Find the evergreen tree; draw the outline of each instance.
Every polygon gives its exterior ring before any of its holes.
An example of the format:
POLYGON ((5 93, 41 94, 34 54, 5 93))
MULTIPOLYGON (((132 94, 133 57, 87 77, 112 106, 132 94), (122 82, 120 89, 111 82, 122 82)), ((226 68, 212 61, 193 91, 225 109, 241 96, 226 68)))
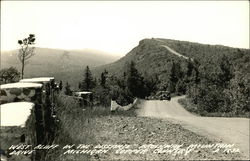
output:
POLYGON ((175 90, 178 95, 186 94, 186 85, 184 81, 183 80, 179 80, 176 85, 175 90))
POLYGON ((189 58, 187 62, 187 69, 186 76, 189 77, 192 75, 192 72, 194 68, 194 66, 190 58, 189 58))
POLYGON ((169 92, 174 93, 176 88, 176 85, 179 79, 181 79, 182 75, 182 73, 180 63, 173 62, 172 65, 172 67, 170 71, 169 79, 168 88, 169 92))
POLYGON ((126 82, 128 90, 134 97, 144 98, 146 93, 145 92, 145 88, 143 78, 136 68, 135 65, 135 64, 133 61, 129 64, 127 74, 127 78, 126 82))
POLYGON ((127 73, 125 72, 123 72, 123 74, 121 78, 120 79, 119 78, 117 82, 120 88, 122 88, 122 90, 125 90, 127 87, 127 82, 126 81, 127 77, 127 73))
POLYGON ((80 84, 80 89, 83 90, 89 91, 94 88, 96 83, 95 82, 93 79, 92 74, 88 66, 87 66, 85 70, 84 77, 84 79, 81 85, 80 84))
POLYGON ((193 59, 192 64, 193 62, 193 68, 191 76, 191 82, 197 84, 200 82, 199 68, 200 64, 196 59, 193 59))
POLYGON ((107 77, 108 73, 105 69, 104 72, 101 73, 101 76, 100 85, 105 88, 106 86, 107 77))

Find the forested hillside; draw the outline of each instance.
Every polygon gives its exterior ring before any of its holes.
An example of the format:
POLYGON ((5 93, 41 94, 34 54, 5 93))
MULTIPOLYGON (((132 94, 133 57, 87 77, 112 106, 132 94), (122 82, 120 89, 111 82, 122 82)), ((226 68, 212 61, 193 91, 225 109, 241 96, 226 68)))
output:
MULTIPOLYGON (((174 94, 187 94, 192 102, 193 103, 198 106, 198 109, 202 114, 218 112, 223 113, 243 114, 250 111, 250 54, 249 49, 244 49, 234 48, 218 45, 207 45, 182 41, 163 39, 145 39, 140 41, 138 46, 133 49, 124 57, 114 63, 95 68, 93 69, 94 74, 98 76, 105 69, 112 75, 117 77, 122 80, 124 79, 128 79, 127 73, 128 65, 132 60, 141 75, 148 95, 153 94, 157 91, 163 90, 167 90, 174 94), (179 53, 182 57, 175 54, 166 48, 169 48, 179 53), (185 59, 187 57, 190 59, 185 59)), ((145 88, 140 91, 145 93, 145 88)))
POLYGON ((95 67, 93 71, 95 75, 99 75, 103 69, 107 69, 110 72, 116 74, 120 74, 124 71, 124 67, 128 62, 133 61, 136 63, 136 66, 141 73, 148 73, 148 74, 157 72, 158 76, 160 74, 160 77, 165 77, 161 73, 168 72, 171 67, 171 61, 184 61, 186 60, 173 54, 162 45, 166 45, 177 52, 181 54, 197 61, 202 64, 205 63, 218 63, 219 59, 224 55, 231 59, 235 62, 235 59, 240 58, 248 53, 249 55, 249 50, 245 49, 234 48, 218 45, 209 45, 190 42, 166 39, 157 39, 151 38, 153 39, 144 39, 139 42, 139 45, 132 49, 127 55, 123 57, 119 60, 113 63, 101 66, 95 67))

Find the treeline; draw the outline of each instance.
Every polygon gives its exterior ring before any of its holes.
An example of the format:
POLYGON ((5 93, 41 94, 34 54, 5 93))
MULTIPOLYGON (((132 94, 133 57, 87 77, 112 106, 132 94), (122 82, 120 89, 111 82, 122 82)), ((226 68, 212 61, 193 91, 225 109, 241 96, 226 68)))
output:
POLYGON ((245 55, 238 59, 234 60, 229 57, 223 55, 216 61, 212 62, 208 62, 198 65, 198 74, 199 81, 191 83, 188 87, 187 93, 193 103, 198 105, 198 110, 210 113, 218 112, 221 113, 231 113, 234 115, 241 115, 250 112, 250 77, 249 73, 250 65, 249 67, 250 58, 249 54, 245 54, 245 55))
MULTIPOLYGON (((98 106, 98 105, 103 106, 110 106, 111 99, 117 101, 121 105, 126 105, 133 102, 134 98, 144 98, 152 93, 157 91, 156 85, 158 84, 156 76, 155 78, 151 76, 143 77, 141 73, 136 69, 135 63, 132 61, 125 66, 125 70, 121 77, 116 75, 110 74, 108 71, 104 70, 101 74, 99 78, 93 78, 90 68, 87 66, 83 74, 83 79, 78 85, 78 91, 89 91, 93 92, 94 100, 94 104, 98 106)), ((66 82, 65 91, 65 95, 73 95, 70 85, 66 82)))
POLYGON ((185 94, 190 98, 191 102, 197 106, 199 114, 206 115, 209 113, 231 113, 231 116, 243 115, 250 112, 250 75, 249 71, 250 67, 249 63, 250 61, 250 56, 248 53, 237 59, 230 58, 229 56, 222 55, 213 61, 209 61, 201 63, 197 60, 177 61, 172 63, 172 67, 170 71, 169 78, 166 89, 168 89, 171 93, 175 93, 180 95, 185 94))

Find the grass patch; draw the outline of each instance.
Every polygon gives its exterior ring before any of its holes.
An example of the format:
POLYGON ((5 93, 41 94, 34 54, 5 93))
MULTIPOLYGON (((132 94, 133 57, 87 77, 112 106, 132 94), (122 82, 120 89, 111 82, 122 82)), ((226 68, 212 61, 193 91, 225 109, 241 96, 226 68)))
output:
MULTIPOLYGON (((111 113, 110 107, 104 107, 100 106, 92 107, 85 107, 87 108, 80 107, 79 103, 73 97, 67 96, 62 94, 58 96, 56 100, 57 104, 56 107, 56 111, 58 122, 56 129, 56 134, 54 144, 58 144, 62 147, 68 144, 72 145, 73 144, 90 144, 94 145, 98 143, 94 136, 94 132, 97 126, 94 120, 98 118, 117 116, 122 116, 131 117, 136 116, 135 109, 133 109, 126 111, 116 111, 111 113)), ((56 160, 60 161, 73 160, 79 160, 79 156, 75 155, 62 155, 67 150, 61 149, 63 148, 59 148, 48 152, 46 156, 46 160, 56 160)), ((80 160, 89 160, 90 156, 86 154, 82 155, 80 160)))
POLYGON ((190 99, 188 98, 181 98, 183 99, 179 99, 178 102, 179 103, 188 111, 194 114, 199 116, 214 117, 235 117, 250 118, 250 112, 248 112, 244 114, 240 114, 236 115, 235 113, 231 112, 225 113, 221 112, 217 112, 209 113, 205 111, 200 109, 197 104, 192 103, 190 99))

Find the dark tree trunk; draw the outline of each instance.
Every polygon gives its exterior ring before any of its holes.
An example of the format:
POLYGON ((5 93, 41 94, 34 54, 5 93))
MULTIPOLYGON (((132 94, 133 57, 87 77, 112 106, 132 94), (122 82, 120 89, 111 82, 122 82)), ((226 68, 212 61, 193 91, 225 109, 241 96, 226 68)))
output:
MULTIPOLYGON (((23 55, 23 58, 22 59, 21 79, 23 79, 23 76, 24 76, 24 60, 25 59, 23 55)), ((23 54, 24 55, 24 54, 23 54)))

